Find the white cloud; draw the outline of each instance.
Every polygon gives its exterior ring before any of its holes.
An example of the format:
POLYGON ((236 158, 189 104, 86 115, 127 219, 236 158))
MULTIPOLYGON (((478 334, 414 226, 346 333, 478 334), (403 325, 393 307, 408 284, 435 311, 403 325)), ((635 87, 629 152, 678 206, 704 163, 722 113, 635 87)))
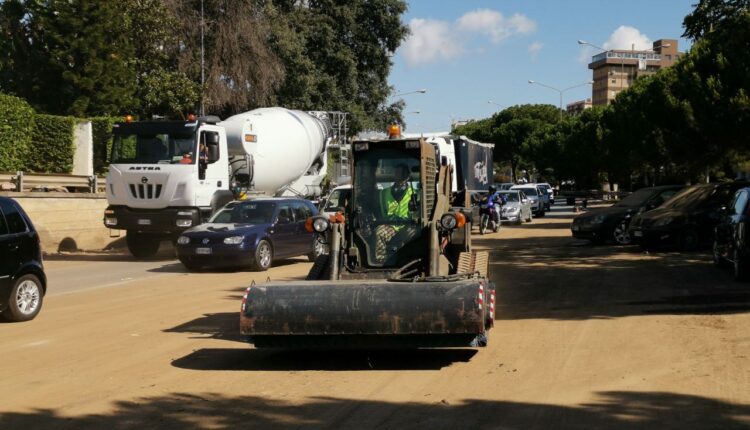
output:
MULTIPOLYGON (((507 18, 498 11, 487 9, 478 9, 464 14, 453 23, 446 21, 415 18, 409 22, 410 34, 402 46, 401 50, 408 65, 413 66, 456 58, 466 52, 465 44, 467 37, 473 34, 479 34, 488 36, 492 43, 497 44, 512 36, 532 33, 537 29, 537 23, 525 16, 517 13, 507 18)), ((536 55, 541 46, 531 54, 536 55)))
MULTIPOLYGON (((606 50, 616 49, 623 50, 629 50, 633 48, 637 50, 647 50, 653 48, 652 40, 646 35, 642 33, 636 28, 630 26, 622 25, 614 30, 608 39, 600 47, 606 50)), ((593 56, 601 52, 601 51, 588 45, 582 45, 577 59, 579 63, 586 64, 590 63, 593 56)))
POLYGON ((460 30, 467 32, 475 32, 485 34, 489 36, 493 43, 498 43, 511 36, 517 34, 527 34, 536 31, 536 23, 524 15, 520 14, 515 14, 509 18, 504 17, 500 12, 488 9, 479 9, 474 11, 468 12, 459 18, 457 22, 460 30))
POLYGON ((454 58, 462 54, 464 50, 463 44, 452 31, 449 23, 444 21, 414 18, 410 21, 409 26, 411 33, 402 46, 404 56, 408 64, 413 66, 425 63, 429 63, 441 60, 446 60, 454 58))
POLYGON ((623 50, 628 49, 632 49, 633 45, 635 50, 645 50, 650 49, 653 47, 651 39, 646 35, 642 33, 637 29, 633 27, 622 25, 616 29, 602 46, 605 49, 619 49, 623 50))
POLYGON ((534 42, 528 47, 528 51, 531 57, 532 61, 536 61, 538 57, 539 52, 540 52, 544 45, 540 42, 534 42))

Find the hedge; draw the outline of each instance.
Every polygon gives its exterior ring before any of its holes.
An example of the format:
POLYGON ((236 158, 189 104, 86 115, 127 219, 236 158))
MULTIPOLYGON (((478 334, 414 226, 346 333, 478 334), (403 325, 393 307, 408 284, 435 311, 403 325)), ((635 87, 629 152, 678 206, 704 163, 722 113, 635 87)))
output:
POLYGON ((74 127, 77 120, 72 117, 67 117, 41 114, 35 116, 35 124, 32 136, 32 144, 25 163, 24 170, 36 172, 55 173, 70 173, 73 168, 73 159, 75 154, 74 133, 74 127))
POLYGON ((120 118, 110 117, 96 117, 87 119, 92 122, 94 162, 94 171, 98 174, 108 172, 108 158, 111 150, 112 140, 112 128, 115 122, 120 121, 120 118))
POLYGON ((32 134, 34 126, 34 111, 27 102, 20 98, 0 93, 0 172, 14 172, 25 168, 24 159, 31 144, 32 134))

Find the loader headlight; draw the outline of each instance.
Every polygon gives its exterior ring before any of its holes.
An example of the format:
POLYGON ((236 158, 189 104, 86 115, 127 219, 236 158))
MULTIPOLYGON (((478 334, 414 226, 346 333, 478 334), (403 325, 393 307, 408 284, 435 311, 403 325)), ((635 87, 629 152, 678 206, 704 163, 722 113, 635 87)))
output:
POLYGON ((105 217, 105 225, 109 226, 113 226, 117 225, 118 221, 116 217, 105 217))
POLYGON ((328 229, 330 224, 329 221, 324 218, 320 217, 322 218, 314 218, 313 223, 313 229, 317 232, 321 233, 327 230, 328 229))
POLYGON ((189 244, 190 240, 189 237, 185 236, 179 236, 177 240, 177 244, 181 245, 185 245, 189 244))
POLYGON ((457 224, 457 220, 454 214, 450 213, 447 213, 442 216, 440 220, 441 228, 449 230, 455 228, 457 224))
POLYGON ((440 225, 443 229, 448 230, 459 228, 463 227, 466 222, 466 218, 463 213, 459 212, 450 212, 443 215, 440 219, 440 225))

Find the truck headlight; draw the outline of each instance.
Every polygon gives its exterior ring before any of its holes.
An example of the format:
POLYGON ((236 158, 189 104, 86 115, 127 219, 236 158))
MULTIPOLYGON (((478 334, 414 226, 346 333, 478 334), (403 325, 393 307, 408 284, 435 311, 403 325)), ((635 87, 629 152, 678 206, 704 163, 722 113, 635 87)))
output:
POLYGON ((229 245, 237 245, 242 243, 244 239, 244 236, 233 236, 225 238, 224 237, 223 243, 229 245))
POLYGON ((117 225, 118 221, 116 217, 105 217, 105 225, 109 226, 113 226, 117 225))
POLYGON ((179 236, 177 240, 177 244, 181 245, 185 245, 189 244, 190 240, 190 238, 186 236, 179 236))
POLYGON ((179 227, 185 228, 193 226, 192 225, 192 220, 190 219, 177 219, 176 222, 176 226, 179 227))
POLYGON ((321 233, 327 230, 329 226, 329 221, 324 218, 320 217, 313 219, 313 229, 318 232, 321 233))

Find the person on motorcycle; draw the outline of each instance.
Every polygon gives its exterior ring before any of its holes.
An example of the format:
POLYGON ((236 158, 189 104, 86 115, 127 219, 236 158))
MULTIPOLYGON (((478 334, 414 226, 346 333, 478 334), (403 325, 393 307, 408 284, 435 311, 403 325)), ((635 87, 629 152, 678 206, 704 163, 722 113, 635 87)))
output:
POLYGON ((499 225, 501 218, 501 209, 504 202, 502 195, 494 186, 490 186, 488 191, 487 204, 488 209, 490 209, 491 213, 496 224, 499 225))

